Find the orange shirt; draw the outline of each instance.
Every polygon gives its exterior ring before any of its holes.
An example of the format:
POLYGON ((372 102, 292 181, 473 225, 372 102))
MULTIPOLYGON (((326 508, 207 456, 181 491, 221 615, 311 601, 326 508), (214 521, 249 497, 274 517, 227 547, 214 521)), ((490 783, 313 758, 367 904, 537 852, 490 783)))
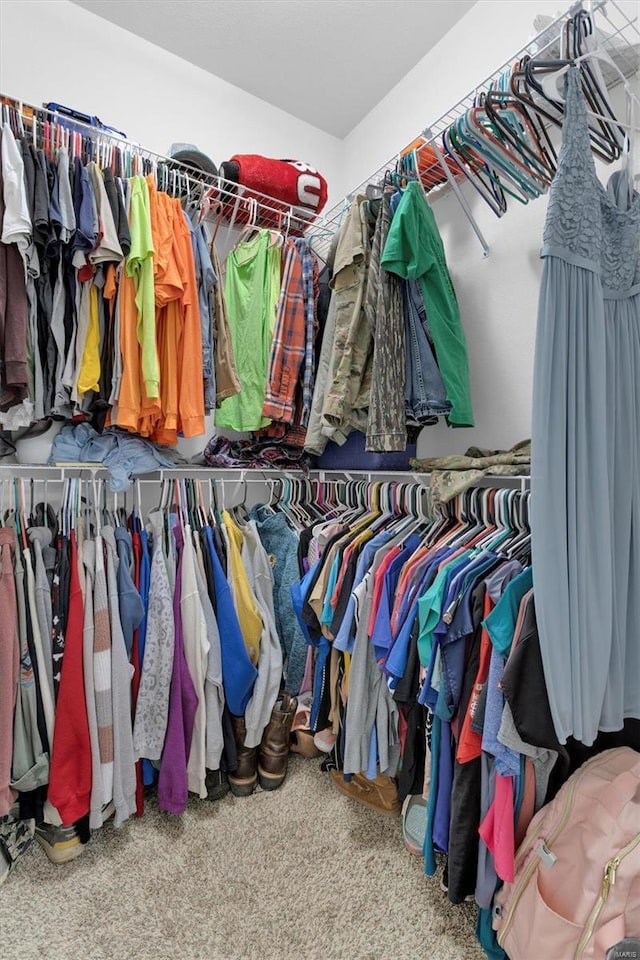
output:
POLYGON ((179 427, 185 437, 193 437, 205 433, 202 342, 197 283, 190 230, 178 200, 173 201, 176 208, 174 222, 183 253, 185 272, 183 276, 184 287, 183 304, 184 309, 179 358, 179 408, 180 422, 179 427))
POLYGON ((141 386, 140 346, 138 341, 137 332, 138 313, 136 303, 136 290, 133 277, 127 276, 126 271, 122 269, 119 289, 120 331, 120 348, 122 359, 122 374, 116 414, 112 420, 118 426, 137 433, 140 416, 142 399, 141 386))

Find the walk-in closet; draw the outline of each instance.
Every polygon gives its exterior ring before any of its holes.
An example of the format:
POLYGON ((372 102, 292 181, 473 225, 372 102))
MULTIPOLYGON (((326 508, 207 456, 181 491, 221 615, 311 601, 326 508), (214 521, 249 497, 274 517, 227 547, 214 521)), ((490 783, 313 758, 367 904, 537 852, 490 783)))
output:
POLYGON ((640 4, 634 0, 581 0, 563 8, 550 0, 323 0, 0 0, 0 960, 419 960, 619 960, 640 954, 640 4))

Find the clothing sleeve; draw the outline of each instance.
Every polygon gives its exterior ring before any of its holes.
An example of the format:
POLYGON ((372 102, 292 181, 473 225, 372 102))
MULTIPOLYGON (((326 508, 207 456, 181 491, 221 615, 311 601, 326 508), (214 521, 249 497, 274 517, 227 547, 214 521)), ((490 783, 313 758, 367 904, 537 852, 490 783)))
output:
POLYGON ((425 229, 425 219, 421 214, 419 203, 425 199, 409 189, 403 197, 391 223, 384 249, 381 264, 384 269, 405 279, 418 279, 429 271, 433 263, 432 247, 428 233, 425 229))

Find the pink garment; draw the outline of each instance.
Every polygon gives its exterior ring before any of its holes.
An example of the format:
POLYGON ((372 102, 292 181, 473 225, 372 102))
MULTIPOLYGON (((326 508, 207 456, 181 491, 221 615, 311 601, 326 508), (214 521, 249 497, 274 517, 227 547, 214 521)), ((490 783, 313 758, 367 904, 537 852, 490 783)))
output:
POLYGON ((495 867, 497 875, 506 882, 513 882, 514 876, 515 841, 514 818, 513 777, 496 774, 495 783, 495 794, 493 802, 479 828, 479 834, 489 850, 493 854, 495 867))
POLYGON ((313 686, 314 649, 312 646, 308 646, 306 659, 304 676, 300 690, 300 695, 305 693, 312 692, 313 686))
POLYGON ((0 609, 2 613, 0 620, 0 816, 7 815, 17 795, 10 786, 13 752, 13 719, 17 695, 17 686, 19 678, 19 646, 16 593, 12 559, 12 555, 15 548, 15 534, 12 529, 0 528, 0 609))

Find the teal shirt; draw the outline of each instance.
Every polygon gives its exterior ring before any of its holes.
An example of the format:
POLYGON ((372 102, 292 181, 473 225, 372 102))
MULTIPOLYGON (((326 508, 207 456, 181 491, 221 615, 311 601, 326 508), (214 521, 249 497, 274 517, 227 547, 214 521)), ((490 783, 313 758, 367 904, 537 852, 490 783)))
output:
POLYGON ((382 268, 403 278, 420 282, 428 321, 434 342, 437 361, 445 387, 446 397, 451 404, 451 410, 447 417, 449 425, 457 427, 474 427, 470 390, 466 340, 462 326, 454 290, 447 267, 444 248, 433 213, 419 184, 412 180, 404 192, 392 221, 382 257, 382 268))
POLYGON ((512 643, 520 605, 523 598, 533 587, 533 572, 530 566, 508 583, 499 601, 483 623, 486 630, 495 649, 505 658, 507 657, 512 643))
POLYGON ((420 663, 425 667, 429 665, 433 640, 433 633, 441 618, 446 582, 452 566, 462 566, 468 562, 471 551, 467 550, 445 565, 423 596, 418 599, 419 634, 417 643, 420 663))

